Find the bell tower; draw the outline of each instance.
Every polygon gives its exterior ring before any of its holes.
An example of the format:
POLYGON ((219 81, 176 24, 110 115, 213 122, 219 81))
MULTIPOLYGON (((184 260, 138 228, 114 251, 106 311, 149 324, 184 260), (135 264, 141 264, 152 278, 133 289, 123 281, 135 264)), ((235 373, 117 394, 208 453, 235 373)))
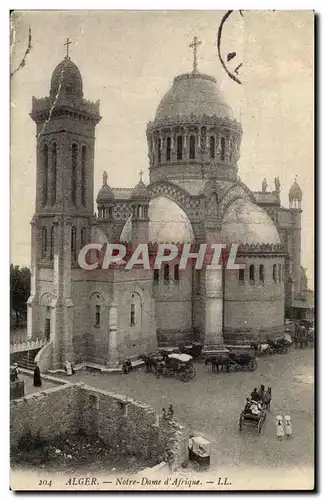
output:
POLYGON ((36 201, 35 212, 32 223, 31 295, 28 302, 28 336, 48 337, 53 344, 52 366, 59 366, 67 359, 73 357, 73 304, 71 298, 71 271, 76 266, 78 252, 86 243, 90 237, 90 230, 94 208, 93 203, 94 154, 95 142, 95 128, 101 118, 99 114, 99 102, 91 102, 83 99, 83 86, 81 74, 78 68, 71 60, 69 54, 69 47, 71 43, 68 38, 66 42, 66 55, 62 62, 57 65, 52 75, 49 96, 40 99, 33 97, 30 116, 36 124, 37 154, 36 177, 36 201), (46 323, 46 336, 44 331, 46 323))

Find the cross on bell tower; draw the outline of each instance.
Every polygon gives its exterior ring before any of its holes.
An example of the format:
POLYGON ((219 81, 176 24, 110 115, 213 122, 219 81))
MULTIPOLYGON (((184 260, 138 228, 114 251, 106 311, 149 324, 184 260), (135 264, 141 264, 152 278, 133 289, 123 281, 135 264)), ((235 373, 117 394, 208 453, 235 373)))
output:
POLYGON ((67 38, 65 44, 64 42, 64 46, 66 46, 67 53, 66 54, 66 58, 69 58, 69 45, 73 43, 68 39, 70 38, 67 38))
POLYGON ((197 65, 197 49, 202 43, 202 41, 198 40, 199 39, 195 36, 194 35, 193 42, 188 46, 191 48, 193 48, 193 73, 197 73, 198 72, 197 65))

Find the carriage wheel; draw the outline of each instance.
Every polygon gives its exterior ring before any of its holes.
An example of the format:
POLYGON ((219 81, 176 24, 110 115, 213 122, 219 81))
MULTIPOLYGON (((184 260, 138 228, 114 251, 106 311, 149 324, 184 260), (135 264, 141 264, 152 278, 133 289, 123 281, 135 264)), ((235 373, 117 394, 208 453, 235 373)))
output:
POLYGON ((255 371, 257 367, 257 360, 254 358, 249 362, 248 367, 249 371, 255 371))
POLYGON ((194 469, 198 471, 200 470, 200 466, 198 462, 197 461, 193 461, 192 464, 194 469))
POLYGON ((188 382, 190 378, 189 375, 189 373, 187 372, 185 372, 181 374, 181 380, 184 382, 188 382))
POLYGON ((187 372, 190 379, 192 379, 196 377, 196 370, 194 366, 193 366, 191 367, 190 368, 188 372, 187 372))

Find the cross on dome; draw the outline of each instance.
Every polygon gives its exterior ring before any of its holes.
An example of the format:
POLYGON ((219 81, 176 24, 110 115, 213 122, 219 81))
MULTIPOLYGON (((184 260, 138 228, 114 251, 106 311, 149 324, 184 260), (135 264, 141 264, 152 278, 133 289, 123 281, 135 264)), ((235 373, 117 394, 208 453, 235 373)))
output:
POLYGON ((69 58, 69 45, 73 43, 68 39, 70 38, 67 38, 65 44, 64 42, 64 46, 66 46, 67 54, 66 52, 66 57, 69 58))
POLYGON ((194 36, 193 41, 189 46, 191 48, 193 48, 193 73, 197 73, 198 72, 197 65, 197 50, 198 46, 202 44, 202 41, 198 40, 198 37, 194 36))

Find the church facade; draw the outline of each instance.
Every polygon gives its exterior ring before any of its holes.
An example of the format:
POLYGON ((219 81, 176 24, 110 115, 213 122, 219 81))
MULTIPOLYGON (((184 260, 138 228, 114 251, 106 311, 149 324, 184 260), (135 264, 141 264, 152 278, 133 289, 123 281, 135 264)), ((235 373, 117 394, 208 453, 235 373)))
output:
POLYGON ((281 206, 279 177, 275 179, 273 190, 269 190, 264 179, 261 191, 253 192, 238 178, 238 163, 243 130, 221 93, 214 77, 199 72, 195 66, 192 72, 175 77, 171 87, 158 106, 154 119, 146 126, 150 185, 140 182, 133 188, 110 187, 106 172, 94 206, 95 130, 101 119, 99 105, 83 98, 82 75, 68 55, 55 69, 52 75, 49 96, 39 99, 33 98, 31 116, 37 127, 37 183, 35 213, 31 222, 32 230, 31 293, 28 303, 28 336, 45 338, 46 368, 59 369, 66 360, 113 366, 126 357, 136 357, 159 346, 174 346, 185 340, 200 338, 210 348, 223 343, 239 343, 247 339, 267 339, 283 332, 284 319, 294 295, 303 291, 304 282, 301 264, 301 190, 296 181, 289 191, 289 209, 281 206), (240 257, 246 269, 237 270, 179 269, 178 265, 166 264, 158 271, 135 268, 127 271, 122 266, 88 271, 78 266, 78 252, 90 241, 189 243, 236 243, 240 245, 240 257))

